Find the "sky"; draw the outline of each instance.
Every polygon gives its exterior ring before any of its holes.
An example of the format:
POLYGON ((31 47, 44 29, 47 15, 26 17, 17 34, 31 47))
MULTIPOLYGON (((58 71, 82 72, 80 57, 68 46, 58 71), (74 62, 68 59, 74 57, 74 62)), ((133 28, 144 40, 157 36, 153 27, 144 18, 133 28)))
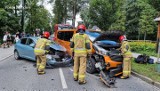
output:
POLYGON ((46 9, 51 13, 52 16, 53 14, 52 12, 53 8, 53 4, 48 3, 49 0, 44 0, 44 3, 43 4, 46 9))

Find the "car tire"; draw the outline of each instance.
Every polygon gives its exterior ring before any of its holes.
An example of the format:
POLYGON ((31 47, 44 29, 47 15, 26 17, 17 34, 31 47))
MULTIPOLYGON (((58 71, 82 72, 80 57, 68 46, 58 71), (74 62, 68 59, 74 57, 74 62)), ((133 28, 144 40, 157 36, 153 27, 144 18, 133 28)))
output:
POLYGON ((91 74, 95 73, 97 71, 95 66, 96 62, 94 58, 91 58, 87 60, 87 72, 91 74))
POLYGON ((20 58, 19 53, 16 49, 14 52, 14 58, 17 60, 21 59, 20 58))

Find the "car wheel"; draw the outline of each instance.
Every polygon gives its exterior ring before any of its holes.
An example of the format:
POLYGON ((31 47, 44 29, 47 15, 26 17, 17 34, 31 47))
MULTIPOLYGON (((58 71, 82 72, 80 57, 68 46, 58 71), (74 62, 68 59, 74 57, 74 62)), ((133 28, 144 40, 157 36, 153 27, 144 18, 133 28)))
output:
POLYGON ((96 71, 96 67, 95 66, 96 62, 95 59, 91 58, 87 60, 87 72, 91 74, 95 73, 96 71))
POLYGON ((20 58, 19 54, 17 50, 15 50, 14 53, 14 57, 16 60, 20 59, 20 58))

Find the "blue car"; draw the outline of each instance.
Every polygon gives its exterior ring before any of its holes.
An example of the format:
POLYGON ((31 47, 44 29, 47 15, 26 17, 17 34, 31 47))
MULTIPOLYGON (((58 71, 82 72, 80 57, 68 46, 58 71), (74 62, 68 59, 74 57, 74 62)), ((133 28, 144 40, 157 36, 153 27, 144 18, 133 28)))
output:
MULTIPOLYGON (((36 57, 34 53, 34 47, 38 39, 37 37, 25 37, 21 39, 15 44, 14 53, 14 58, 17 60, 21 58, 24 58, 29 60, 36 61, 36 57)), ((66 49, 60 45, 54 42, 53 41, 50 45, 50 50, 49 54, 46 55, 47 59, 47 64, 52 65, 65 64, 63 65, 67 64, 70 64, 72 60, 72 58, 66 53, 66 49)))

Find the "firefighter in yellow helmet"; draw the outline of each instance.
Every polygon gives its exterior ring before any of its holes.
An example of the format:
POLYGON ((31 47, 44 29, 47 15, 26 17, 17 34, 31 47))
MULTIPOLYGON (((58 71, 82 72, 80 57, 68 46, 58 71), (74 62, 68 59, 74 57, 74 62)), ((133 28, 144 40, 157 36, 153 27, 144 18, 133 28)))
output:
POLYGON ((121 49, 120 47, 121 51, 121 52, 123 56, 123 75, 121 77, 122 79, 129 78, 129 77, 131 73, 131 63, 132 53, 131 53, 129 44, 125 36, 123 35, 119 37, 119 39, 121 43, 121 49))
POLYGON ((45 74, 46 60, 46 53, 48 53, 50 43, 52 42, 49 40, 48 39, 50 35, 50 33, 48 32, 44 32, 42 38, 39 38, 37 42, 35 47, 34 52, 36 56, 37 65, 36 63, 37 73, 40 74, 45 74))
POLYGON ((84 33, 86 29, 87 28, 83 25, 79 25, 77 29, 77 33, 73 35, 72 40, 71 38, 70 48, 71 46, 72 55, 74 52, 74 66, 73 70, 74 68, 73 74, 74 80, 79 82, 79 84, 85 84, 86 82, 85 78, 86 74, 86 65, 87 55, 90 54, 91 54, 90 42, 89 37, 85 34, 84 33))

